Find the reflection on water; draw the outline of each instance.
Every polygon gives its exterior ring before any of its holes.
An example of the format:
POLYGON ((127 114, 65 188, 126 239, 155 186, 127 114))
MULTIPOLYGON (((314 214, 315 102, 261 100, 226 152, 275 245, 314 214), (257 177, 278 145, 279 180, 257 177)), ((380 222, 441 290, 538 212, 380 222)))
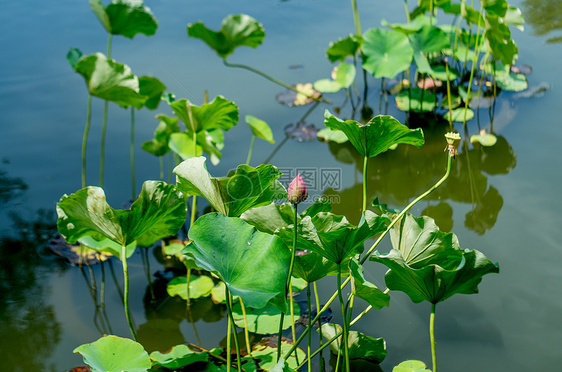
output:
MULTIPOLYGON (((525 0, 523 3, 523 13, 525 16, 525 21, 532 25, 537 35, 545 35, 558 30, 562 30, 562 6, 559 0, 525 0)), ((562 42, 562 36, 555 36, 548 39, 546 43, 562 42)))
MULTIPOLYGON (((503 200, 497 189, 488 184, 488 175, 507 174, 516 166, 515 153, 504 137, 497 136, 498 142, 492 147, 483 147, 478 144, 472 145, 465 134, 458 155, 454 161, 451 173, 446 182, 425 199, 433 202, 422 212, 434 218, 442 230, 450 231, 453 225, 453 211, 448 201, 470 204, 472 208, 466 215, 464 225, 479 234, 483 234, 494 226, 499 212, 503 205, 503 200)), ((369 160, 367 172, 367 197, 371 199, 378 197, 380 202, 400 207, 406 206, 410 201, 430 188, 444 173, 446 169, 447 155, 443 150, 446 144, 443 137, 448 128, 442 126, 424 129, 426 144, 418 149, 412 146, 401 145, 394 151, 389 151, 369 160)), ((334 213, 350 216, 354 221, 359 221, 362 199, 362 185, 361 177, 357 177, 356 183, 352 187, 339 191, 330 188, 324 192, 326 197, 338 196, 347 203, 334 205, 334 213)), ((358 172, 362 172, 363 158, 350 143, 340 144, 330 143, 329 148, 334 157, 342 163, 353 164, 358 172)))

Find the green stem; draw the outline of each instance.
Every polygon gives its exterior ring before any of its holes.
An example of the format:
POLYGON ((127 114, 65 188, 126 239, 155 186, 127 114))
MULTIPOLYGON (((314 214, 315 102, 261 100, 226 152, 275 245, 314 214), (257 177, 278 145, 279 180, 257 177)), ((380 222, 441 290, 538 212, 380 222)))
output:
POLYGON ((251 141, 247 158, 246 163, 247 166, 248 164, 249 166, 252 155, 255 138, 255 135, 252 135, 252 137, 251 141))
POLYGON ((447 93, 448 105, 449 113, 448 118, 449 122, 449 126, 451 130, 453 129, 452 118, 452 107, 450 83, 449 72, 448 63, 446 60, 445 64, 446 74, 447 93))
POLYGON ((253 358, 251 352, 252 348, 251 347, 249 336, 248 328, 248 324, 245 306, 242 298, 240 296, 239 299, 243 315, 244 323, 245 327, 244 328, 245 339, 247 352, 250 357, 253 358))
MULTIPOLYGON (((231 346, 232 322, 230 316, 228 316, 227 329, 226 351, 227 357, 227 372, 231 372, 231 346)), ((228 296, 226 285, 225 286, 225 296, 227 307, 227 309, 229 305, 228 296)))
POLYGON ((134 327, 130 313, 129 308, 128 294, 129 290, 129 281, 127 261, 126 252, 126 247, 124 244, 122 247, 122 258, 121 256, 122 261, 124 276, 124 304, 125 312, 128 324, 132 335, 134 340, 138 342, 137 335, 136 335, 134 327))
POLYGON ((86 187, 86 154, 87 140, 91 124, 91 116, 92 98, 91 94, 88 95, 87 112, 87 120, 84 132, 82 146, 82 188, 86 187))
POLYGON ((109 101, 108 103, 107 99, 104 103, 104 109, 102 126, 101 139, 100 162, 99 186, 99 187, 103 188, 104 180, 104 173, 105 153, 105 149, 106 137, 107 127, 108 105, 109 101))
POLYGON ((404 3, 405 11, 407 19, 407 23, 410 23, 411 21, 409 11, 408 4, 407 0, 404 0, 404 3))
MULTIPOLYGON (((312 313, 311 302, 311 291, 310 284, 311 283, 307 282, 307 306, 309 322, 308 323, 308 328, 312 327, 313 323, 310 322, 310 318, 312 313)), ((309 328, 308 331, 308 336, 307 355, 308 371, 311 372, 311 347, 312 337, 312 333, 309 328)))
POLYGON ((436 357, 435 342, 434 331, 435 309, 436 306, 433 302, 432 304, 430 318, 430 326, 429 324, 430 338, 431 344, 432 358, 433 372, 436 372, 436 357))
POLYGON ((481 27, 480 20, 482 18, 483 10, 484 9, 482 6, 478 23, 477 35, 476 38, 476 43, 477 47, 475 51, 474 58, 472 62, 471 70, 468 87, 467 92, 467 96, 465 104, 465 109, 463 121, 463 126, 466 126, 466 116, 470 100, 470 96, 472 88, 472 81, 474 76, 474 72, 477 65, 479 53, 480 53, 480 49, 483 43, 483 37, 481 37, 480 32, 481 27))
POLYGON ((160 171, 160 175, 159 179, 163 181, 164 179, 164 163, 163 156, 159 156, 159 163, 160 171))
POLYGON ((356 0, 351 0, 352 5, 354 22, 356 30, 356 35, 361 36, 361 27, 359 14, 356 0))
MULTIPOLYGON (((322 324, 321 321, 321 317, 318 317, 318 324, 319 330, 318 335, 319 333, 319 341, 320 349, 324 348, 323 347, 323 339, 321 331, 322 324)), ((317 282, 314 282, 314 290, 316 305, 317 312, 320 308, 319 298, 317 288, 317 282)), ((320 371, 325 371, 324 361, 322 355, 320 355, 320 371)), ((310 324, 314 324, 315 323, 310 320, 310 314, 309 316, 309 320, 310 324)), ((316 354, 315 352, 311 357, 311 358, 315 356, 316 354)), ((308 330, 309 334, 312 330, 308 330)))
POLYGON ((364 214, 367 208, 367 172, 368 156, 366 155, 364 156, 363 173, 363 197, 362 214, 364 214))
POLYGON ((298 90, 298 89, 267 74, 250 66, 243 64, 239 64, 229 63, 226 59, 222 59, 225 66, 229 67, 246 69, 247 70, 257 74, 278 85, 295 92, 303 95, 310 99, 317 101, 321 101, 327 103, 331 102, 321 97, 313 97, 308 94, 298 90))
POLYGON ((131 127, 130 150, 130 155, 131 177, 131 186, 132 196, 131 200, 135 201, 136 197, 135 172, 134 146, 135 128, 135 110, 133 106, 131 106, 131 127))
MULTIPOLYGON (((226 302, 229 319, 229 321, 232 325, 234 336, 235 345, 237 356, 237 362, 238 370, 242 371, 241 365, 240 348, 238 339, 236 331, 236 328, 232 312, 232 297, 228 289, 228 286, 225 285, 225 290, 226 302)), ((227 355, 230 355, 230 350, 227 350, 227 355)))
POLYGON ((347 339, 348 335, 348 328, 346 312, 345 305, 342 294, 341 289, 341 263, 338 263, 338 274, 337 276, 338 294, 341 308, 343 329, 342 341, 340 345, 340 351, 341 349, 341 344, 343 344, 343 348, 345 360, 346 370, 348 372, 350 372, 348 343, 347 339))
POLYGON ((108 34, 107 51, 107 57, 108 59, 111 58, 112 42, 112 34, 110 33, 108 34))

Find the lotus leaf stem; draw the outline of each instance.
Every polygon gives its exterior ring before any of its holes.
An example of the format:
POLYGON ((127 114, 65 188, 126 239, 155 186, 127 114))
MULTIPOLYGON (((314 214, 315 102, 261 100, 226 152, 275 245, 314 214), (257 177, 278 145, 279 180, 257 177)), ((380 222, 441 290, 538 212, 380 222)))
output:
POLYGON ((255 138, 255 135, 252 135, 252 137, 251 141, 247 158, 246 163, 247 166, 248 164, 249 166, 252 155, 255 138))
POLYGON ((135 167, 135 160, 134 156, 135 156, 134 142, 135 132, 135 108, 131 105, 131 126, 130 149, 130 155, 131 177, 131 187, 132 195, 131 200, 135 200, 136 196, 135 167))
POLYGON ((137 336, 134 327, 130 313, 128 296, 129 292, 129 279, 128 272, 127 259, 126 255, 127 253, 125 243, 122 246, 122 254, 121 254, 124 276, 124 304, 125 312, 128 324, 132 335, 134 340, 138 342, 137 336))
POLYGON ((362 214, 365 214, 367 201, 367 172, 368 156, 366 155, 364 156, 363 173, 363 199, 362 210, 362 214))
MULTIPOLYGON (((225 292, 226 302, 229 319, 228 324, 229 324, 228 335, 230 335, 230 325, 232 325, 232 329, 234 336, 235 345, 237 356, 237 362, 238 370, 242 371, 241 364, 240 350, 239 341, 236 332, 236 328, 233 316, 232 309, 232 297, 228 289, 228 286, 225 285, 225 292)), ((230 350, 229 345, 227 345, 227 361, 230 358, 230 350)), ((228 361, 227 370, 230 370, 230 361, 228 361)), ((228 340, 228 338, 226 343, 229 344, 228 340)))
POLYGON ((250 357, 253 358, 251 352, 252 349, 251 346, 248 329, 248 324, 246 310, 243 300, 240 296, 239 299, 243 316, 244 324, 244 331, 246 346, 247 352, 250 357))
POLYGON ((103 188, 104 180, 104 175, 105 153, 105 149, 106 139, 107 127, 108 105, 109 102, 106 99, 104 102, 104 109, 102 126, 100 152, 100 166, 99 183, 99 187, 103 188))
POLYGON ((82 188, 85 188, 87 184, 86 181, 86 154, 87 140, 91 124, 92 97, 90 93, 88 96, 87 111, 87 119, 83 137, 82 148, 82 174, 81 178, 82 184, 82 188))
POLYGON ((431 309, 430 320, 429 328, 431 345, 432 357, 433 372, 436 372, 436 355, 435 344, 434 329, 435 311, 435 307, 436 307, 435 303, 432 303, 431 309))
MULTIPOLYGON (((346 371, 350 372, 349 359, 348 340, 347 342, 348 334, 347 314, 346 310, 345 303, 343 299, 341 285, 341 263, 338 263, 338 276, 337 274, 338 295, 340 303, 342 315, 343 333, 342 339, 344 356, 345 358, 346 371)), ((342 348, 340 343, 340 352, 342 348)))

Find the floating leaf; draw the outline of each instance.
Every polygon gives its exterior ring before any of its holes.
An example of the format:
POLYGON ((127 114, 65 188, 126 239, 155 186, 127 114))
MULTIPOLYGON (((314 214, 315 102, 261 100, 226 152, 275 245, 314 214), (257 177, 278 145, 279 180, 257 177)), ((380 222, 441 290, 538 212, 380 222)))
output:
MULTIPOLYGON (((199 276, 191 276, 189 283, 189 299, 196 299, 200 297, 205 297, 211 294, 211 292, 215 285, 213 281, 210 277, 203 275, 199 276)), ((176 296, 180 296, 182 299, 187 300, 188 291, 187 290, 187 277, 181 276, 180 277, 176 277, 169 282, 167 286, 167 292, 170 297, 176 296)))
POLYGON ((286 105, 289 107, 297 106, 301 106, 309 104, 313 102, 321 96, 320 92, 314 89, 313 85, 311 83, 307 83, 303 84, 299 83, 294 86, 295 90, 288 89, 276 95, 276 98, 279 103, 286 105))
POLYGON ((398 108, 403 111, 424 112, 432 111, 436 108, 437 104, 436 95, 430 92, 418 88, 414 88, 401 91, 395 98, 396 104, 398 108))
MULTIPOLYGON (((260 334, 274 334, 279 332, 279 324, 281 316, 281 311, 273 305, 269 304, 262 308, 258 309, 254 309, 250 307, 245 307, 247 324, 245 323, 240 303, 233 304, 232 311, 236 325, 243 328, 246 327, 249 332, 260 334)), ((294 315, 296 320, 300 315, 300 307, 298 303, 294 301, 293 306, 294 315)), ((283 330, 288 328, 292 325, 291 317, 284 317, 283 330)))
POLYGON ((326 52, 328 58, 332 63, 338 61, 345 61, 345 58, 349 56, 354 56, 357 52, 361 45, 363 40, 360 36, 350 34, 347 38, 341 39, 330 43, 329 47, 326 52))
POLYGON ((390 31, 379 28, 373 28, 364 33, 364 41, 361 47, 363 58, 362 64, 364 69, 371 73, 375 78, 393 78, 401 72, 407 70, 410 66, 414 52, 409 42, 408 37, 403 34, 394 31, 390 31))
POLYGON ((114 60, 108 59, 100 52, 95 54, 81 57, 75 65, 75 71, 82 75, 86 81, 90 94, 99 98, 113 102, 123 107, 133 106, 140 109, 148 98, 139 93, 139 82, 137 77, 132 73, 130 68, 126 65, 115 62, 114 60))
POLYGON ((459 122, 463 122, 471 120, 474 116, 474 112, 470 109, 467 109, 463 107, 464 108, 458 108, 451 111, 449 111, 444 115, 445 119, 449 120, 449 117, 452 121, 459 122))
POLYGON ((472 135, 470 138, 471 143, 479 143, 483 146, 488 147, 494 146, 495 145, 497 141, 497 137, 493 134, 484 132, 477 135, 472 135))
POLYGON ((137 33, 142 33, 148 36, 153 35, 156 31, 158 24, 150 9, 143 4, 143 1, 135 0, 114 0, 108 6, 104 8, 100 0, 90 0, 90 6, 92 10, 109 33, 116 35, 121 35, 132 39, 137 33))
POLYGON ((169 369, 176 370, 197 362, 208 361, 209 357, 207 352, 195 352, 188 348, 188 346, 181 344, 173 347, 169 352, 163 353, 155 351, 150 354, 150 357, 153 361, 153 365, 160 366, 169 369))
MULTIPOLYGON (((261 368, 266 371, 270 371, 277 366, 277 338, 275 335, 275 338, 263 339, 252 347, 252 356, 255 358, 260 360, 258 363, 261 368)), ((296 370, 300 362, 306 359, 306 353, 301 349, 296 347, 296 352, 291 353, 291 354, 285 362, 289 367, 296 370)), ((292 348, 292 344, 286 341, 282 341, 281 346, 281 355, 284 356, 292 348)))
POLYGON ((208 29, 202 22, 187 25, 187 32, 188 36, 201 39, 218 54, 221 58, 226 59, 238 46, 248 46, 254 48, 260 45, 265 37, 265 33, 262 25, 253 18, 244 14, 237 15, 228 15, 222 22, 219 32, 208 29))
POLYGON ((356 259, 351 259, 349 267, 352 281, 353 294, 358 297, 368 302, 374 309, 380 309, 385 306, 389 306, 390 300, 390 296, 382 291, 373 284, 364 279, 363 268, 356 259))
POLYGON ((57 224, 59 231, 69 243, 74 243, 79 239, 86 236, 90 236, 99 242, 106 238, 122 246, 126 246, 138 240, 142 240, 144 244, 150 245, 159 239, 175 234, 181 227, 185 221, 186 215, 186 207, 183 195, 172 185, 168 185, 161 181, 146 181, 138 198, 132 205, 130 209, 122 210, 115 210, 107 204, 103 189, 92 186, 84 188, 69 196, 65 195, 61 198, 57 206, 58 219, 57 224))
POLYGON ((330 79, 321 79, 316 81, 313 85, 314 89, 320 92, 325 93, 335 93, 339 91, 343 88, 341 84, 338 82, 334 80, 330 79))
POLYGON ((290 260, 290 252, 281 240, 276 236, 260 232, 244 221, 238 218, 232 218, 216 212, 203 215, 197 220, 189 231, 189 238, 193 241, 184 249, 183 253, 193 256, 198 266, 217 275, 227 286, 232 294, 240 296, 248 307, 257 308, 263 308, 271 300, 274 305, 285 310, 285 300, 279 294, 284 293, 290 260))
POLYGON ((424 300, 434 304, 445 300, 455 294, 470 294, 478 292, 478 285, 484 275, 499 272, 499 267, 488 259, 480 252, 476 250, 460 250, 457 237, 452 233, 442 233, 431 218, 427 217, 416 218, 408 214, 391 230, 391 239, 393 248, 388 254, 383 256, 376 252, 369 260, 382 263, 391 269, 385 274, 385 281, 389 289, 404 291, 415 304, 424 300))
POLYGON ((420 361, 414 360, 408 360, 403 362, 402 362, 393 368, 392 372, 430 372, 432 371, 426 368, 426 364, 420 361))
POLYGON ((411 130, 407 127, 391 116, 379 115, 373 118, 366 124, 362 124, 352 120, 343 121, 332 115, 326 109, 325 114, 325 125, 334 130, 335 129, 342 131, 361 155, 369 157, 373 157, 385 151, 391 146, 395 144, 410 144, 418 147, 424 144, 424 140, 422 129, 417 129, 411 130))
POLYGON ((252 131, 253 135, 266 141, 270 143, 275 143, 271 129, 266 122, 259 119, 255 117, 250 115, 246 115, 245 120, 250 127, 252 131))
POLYGON ((73 352, 82 355, 84 362, 90 366, 93 372, 120 372, 124 371, 131 372, 143 372, 147 371, 152 367, 149 355, 144 349, 142 345, 132 340, 110 335, 105 336, 90 344, 84 344, 76 348, 73 352))
POLYGON ((284 129, 285 133, 289 138, 297 140, 299 142, 306 142, 313 141, 317 138, 317 134, 318 130, 313 124, 304 122, 300 122, 296 124, 290 124, 286 125, 284 129))
POLYGON ((441 105, 446 109, 454 109, 460 106, 460 105, 462 101, 460 96, 454 95, 452 95, 450 101, 451 99, 451 107, 449 107, 449 100, 448 96, 444 96, 444 97, 441 102, 441 105))
MULTIPOLYGON (((349 359, 365 359, 377 363, 381 363, 387 355, 386 344, 383 338, 375 338, 368 336, 356 331, 349 331, 348 338, 348 345, 349 359)), ((340 325, 327 323, 322 325, 319 331, 328 341, 342 331, 341 326, 340 325)), ((339 349, 341 334, 335 341, 330 344, 330 351, 336 355, 341 351, 339 349)))
POLYGON ((214 209, 228 216, 236 217, 251 208, 268 204, 275 200, 286 198, 287 194, 285 188, 276 180, 281 176, 281 172, 274 166, 262 164, 255 168, 245 165, 239 165, 235 173, 228 177, 214 178, 207 172, 205 157, 197 157, 185 160, 172 171, 178 176, 178 188, 191 195, 204 196, 214 209))

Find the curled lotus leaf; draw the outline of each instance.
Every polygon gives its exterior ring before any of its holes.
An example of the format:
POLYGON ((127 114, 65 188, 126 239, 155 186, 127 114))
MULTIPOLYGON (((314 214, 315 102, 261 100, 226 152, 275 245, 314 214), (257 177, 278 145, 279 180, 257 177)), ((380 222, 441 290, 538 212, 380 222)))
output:
MULTIPOLYGON (((387 354, 386 343, 383 338, 374 338, 357 331, 349 331, 348 338, 348 350, 350 359, 365 359, 377 363, 381 363, 385 358, 387 354)), ((341 326, 334 324, 328 323, 322 325, 319 331, 328 341, 342 331, 341 326)), ((337 355, 340 351, 339 345, 341 344, 341 334, 336 340, 330 344, 330 350, 333 354, 337 355)))
POLYGON ((106 30, 113 35, 121 35, 132 39, 136 34, 141 33, 150 36, 155 34, 158 26, 158 22, 149 8, 145 6, 143 0, 114 0, 105 7, 100 0, 89 0, 90 6, 92 10, 96 15, 106 30))

